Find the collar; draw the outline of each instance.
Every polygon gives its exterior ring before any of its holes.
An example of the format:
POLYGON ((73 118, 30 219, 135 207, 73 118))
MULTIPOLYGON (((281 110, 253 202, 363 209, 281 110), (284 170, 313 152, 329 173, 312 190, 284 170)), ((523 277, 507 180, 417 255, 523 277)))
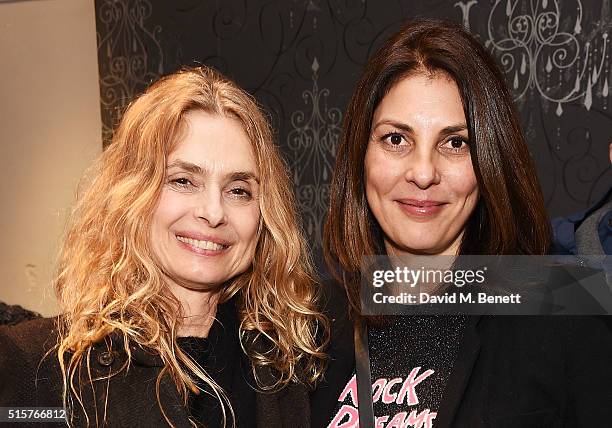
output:
MULTIPOLYGON (((599 209, 604 206, 607 202, 612 201, 612 186, 602 198, 589 208, 587 210, 572 214, 566 217, 559 217, 552 220, 552 225, 554 236, 554 241, 552 245, 551 254, 576 254, 575 232, 585 219, 599 209)), ((612 217, 608 216, 604 220, 606 223, 599 226, 607 226, 612 217)))
MULTIPOLYGON (((106 372, 109 368, 114 367, 120 368, 127 359, 127 355, 125 351, 125 342, 124 335, 119 331, 115 330, 110 334, 92 347, 92 360, 106 372)), ((220 345, 224 346, 228 342, 234 342, 234 339, 238 340, 238 323, 237 319, 235 299, 231 299, 223 304, 218 305, 215 321, 211 327, 208 337, 211 342, 214 346, 220 345)), ((133 364, 143 367, 164 367, 164 361, 156 350, 138 344, 130 341, 129 348, 133 364)))

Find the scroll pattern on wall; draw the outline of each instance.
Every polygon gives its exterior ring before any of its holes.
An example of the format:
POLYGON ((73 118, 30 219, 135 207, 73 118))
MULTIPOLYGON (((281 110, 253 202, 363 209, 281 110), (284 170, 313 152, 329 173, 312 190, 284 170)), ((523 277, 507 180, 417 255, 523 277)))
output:
POLYGON ((497 58, 508 79, 537 168, 551 217, 587 208, 612 185, 612 173, 608 160, 608 143, 612 141, 610 37, 612 33, 612 16, 609 0, 496 0, 428 1, 400 0, 381 2, 370 0, 283 0, 266 1, 228 0, 221 2, 206 0, 96 0, 101 103, 105 142, 109 142, 112 131, 127 103, 160 75, 174 71, 185 65, 208 64, 230 76, 256 97, 269 114, 277 133, 277 140, 291 170, 306 230, 315 251, 320 249, 322 226, 327 206, 329 182, 344 111, 363 66, 376 47, 408 18, 417 16, 440 17, 461 22, 473 32, 497 58))

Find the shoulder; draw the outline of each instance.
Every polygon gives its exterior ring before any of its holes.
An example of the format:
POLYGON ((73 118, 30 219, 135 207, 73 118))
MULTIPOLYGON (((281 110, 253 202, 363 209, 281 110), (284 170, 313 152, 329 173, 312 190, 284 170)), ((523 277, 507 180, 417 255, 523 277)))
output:
POLYGON ((56 318, 40 318, 21 323, 13 326, 6 326, 0 327, 0 364, 4 364, 10 362, 39 360, 46 353, 57 344, 57 337, 56 318))
POLYGON ((342 285, 327 275, 324 275, 321 280, 321 287, 320 310, 333 320, 338 319, 347 319, 349 315, 349 305, 346 293, 342 285))
POLYGON ((26 309, 18 305, 9 305, 3 302, 0 302, 0 325, 15 325, 22 322, 33 319, 42 317, 41 315, 35 312, 26 309))
POLYGON ((49 318, 40 318, 13 326, 5 326, 0 328, 0 405, 36 405, 38 388, 43 388, 47 379, 56 379, 56 372, 59 365, 54 363, 53 355, 47 355, 57 342, 57 332, 55 326, 55 319, 49 318))
POLYGON ((553 240, 550 251, 549 249, 550 254, 575 254, 575 236, 576 224, 583 219, 584 213, 574 214, 574 217, 567 217, 569 218, 560 217, 553 219, 551 223, 553 234, 553 240), (580 218, 575 218, 577 216, 580 218))
MULTIPOLYGON (((593 205, 586 210, 571 214, 566 217, 558 217, 552 220, 551 224, 553 231, 553 243, 551 251, 552 254, 576 254, 576 246, 575 235, 576 231, 583 221, 612 200, 612 188, 610 188, 606 194, 593 205)), ((612 216, 609 214, 603 218, 608 222, 612 216)), ((609 226, 602 222, 601 227, 609 226)))
POLYGON ((612 255, 612 209, 603 216, 598 226, 598 234, 605 254, 612 255))
POLYGON ((586 426, 601 426, 602 421, 612 418, 612 409, 608 406, 612 399, 612 372, 609 365, 612 360, 612 334, 603 317, 573 316, 502 316, 496 317, 483 317, 478 326, 481 342, 480 353, 475 372, 482 383, 487 385, 488 395, 507 398, 490 402, 500 411, 506 409, 508 403, 515 401, 523 407, 525 412, 537 409, 552 411, 562 419, 569 418, 569 425, 574 426, 574 422, 579 421, 586 426), (523 401, 517 401, 515 397, 523 397, 523 401))
POLYGON ((353 325, 349 315, 349 304, 343 286, 328 278, 322 281, 323 293, 322 310, 330 320, 331 330, 330 343, 326 351, 328 355, 327 368, 323 379, 311 394, 311 416, 312 426, 325 426, 330 420, 339 396, 352 375, 355 367, 353 325))
POLYGON ((37 318, 14 325, 10 325, 0 326, 0 339, 2 343, 22 350, 27 353, 35 353, 39 351, 45 352, 56 344, 58 336, 57 329, 57 317, 52 318, 37 318))
POLYGON ((529 365, 535 369, 563 371, 567 379, 595 376, 607 379, 612 385, 612 373, 609 369, 609 364, 612 359, 612 331, 609 320, 604 316, 499 316, 495 317, 483 317, 479 326, 482 347, 494 348, 498 357, 506 355, 505 359, 515 360, 516 365, 529 365))
MULTIPOLYGON (((79 385, 79 398, 73 398, 76 404, 71 415, 80 427, 79 421, 105 417, 108 426, 134 426, 138 425, 155 426, 166 425, 164 415, 157 403, 157 394, 169 419, 180 423, 176 426, 189 426, 185 410, 175 385, 168 375, 158 379, 164 365, 158 354, 134 344, 129 344, 131 359, 128 371, 128 357, 121 334, 112 333, 94 344, 87 350, 83 367, 88 369, 75 372, 75 385, 79 385), (107 405, 112 411, 104 414, 107 405)), ((63 407, 63 376, 54 347, 58 342, 57 319, 39 319, 8 328, 0 328, 0 406, 29 407, 63 407)))
POLYGON ((330 278, 324 278, 321 282, 322 291, 319 303, 319 308, 323 314, 327 316, 330 322, 330 344, 328 348, 328 353, 331 360, 337 359, 341 359, 349 364, 354 356, 353 333, 353 324, 350 315, 350 311, 348 299, 345 291, 342 285, 330 278))
POLYGON ((335 359, 337 353, 339 358, 348 355, 353 356, 353 325, 350 316, 350 311, 348 299, 345 291, 341 284, 329 278, 324 278, 321 283, 322 291, 322 297, 320 300, 320 310, 327 316, 330 321, 330 345, 329 350, 331 353, 330 357, 335 359))
POLYGON ((479 328, 488 334, 498 335, 503 333, 506 338, 516 340, 521 337, 525 341, 538 341, 543 344, 550 343, 567 346, 587 341, 600 342, 602 347, 606 348, 612 340, 612 331, 608 327, 604 316, 573 316, 561 315, 555 316, 483 316, 479 324, 479 328))

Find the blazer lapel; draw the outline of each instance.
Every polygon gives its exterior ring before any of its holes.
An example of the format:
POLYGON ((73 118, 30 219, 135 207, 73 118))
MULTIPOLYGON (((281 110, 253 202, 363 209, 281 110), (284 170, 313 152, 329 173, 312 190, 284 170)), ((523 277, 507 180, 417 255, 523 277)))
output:
POLYGON ((481 317, 480 315, 471 316, 468 321, 461 346, 455 363, 448 381, 445 393, 443 397, 443 401, 438 412, 435 425, 442 428, 451 426, 462 399, 474 365, 480 350, 480 339, 476 329, 478 323, 481 317))

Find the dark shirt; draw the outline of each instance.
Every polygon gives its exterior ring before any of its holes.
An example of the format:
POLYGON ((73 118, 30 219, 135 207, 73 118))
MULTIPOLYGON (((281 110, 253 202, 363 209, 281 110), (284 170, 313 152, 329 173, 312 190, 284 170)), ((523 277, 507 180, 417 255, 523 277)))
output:
MULTIPOLYGON (((612 418, 612 372, 609 368, 612 357, 612 337, 600 320, 604 317, 533 316, 468 316, 461 335, 460 344, 432 425, 436 427, 547 427, 608 426, 612 418)), ((312 428, 327 427, 343 405, 351 407, 353 395, 347 393, 347 402, 339 403, 339 399, 350 384, 355 371, 353 325, 347 314, 347 303, 340 288, 331 283, 327 286, 332 296, 323 308, 332 321, 328 366, 324 379, 311 394, 312 428)), ((408 343, 413 334, 404 334, 388 347, 398 347, 408 343)), ((431 376, 416 386, 416 397, 426 399, 424 389, 431 376)), ((424 426, 424 421, 413 418, 405 427, 424 426)), ((432 329, 431 343, 440 346, 432 329)), ((398 427, 391 420, 380 427, 398 427)), ((357 426, 358 421, 353 420, 345 428, 357 426)))
MULTIPOLYGON (((413 421, 423 421, 422 427, 436 427, 435 418, 444 396, 444 392, 459 350, 467 320, 467 316, 396 316, 382 326, 370 326, 368 336, 372 382, 373 405, 377 426, 414 426, 413 421)), ((340 395, 332 419, 327 426, 331 428, 350 426, 358 420, 356 397, 356 379, 354 374, 340 395)))
MULTIPOLYGON (((232 300, 224 304, 218 306, 216 318, 211 328, 207 338, 189 337, 178 337, 178 343, 182 350, 191 356, 220 387, 225 391, 229 398, 236 418, 236 424, 238 428, 256 426, 256 420, 253 416, 256 412, 256 395, 254 387, 255 383, 249 368, 249 362, 240 345, 238 333, 238 325, 235 304, 232 300)), ((204 427, 214 428, 223 426, 223 410, 219 401, 210 386, 201 381, 197 384, 205 391, 198 394, 190 393, 189 400, 189 410, 192 418, 204 427)), ((226 426, 231 426, 231 414, 226 405, 225 407, 227 421, 226 426)))

